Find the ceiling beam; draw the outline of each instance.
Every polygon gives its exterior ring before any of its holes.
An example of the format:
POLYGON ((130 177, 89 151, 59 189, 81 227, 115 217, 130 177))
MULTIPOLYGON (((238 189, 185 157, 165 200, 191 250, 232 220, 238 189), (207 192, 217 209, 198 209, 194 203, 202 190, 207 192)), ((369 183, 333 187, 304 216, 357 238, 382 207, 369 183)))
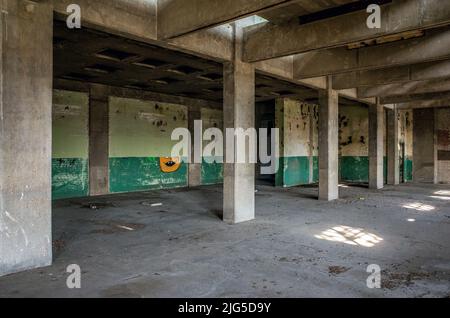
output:
POLYGON ((370 87, 358 88, 358 95, 360 98, 379 97, 414 94, 430 93, 443 92, 450 91, 450 79, 439 79, 433 80, 414 82, 381 85, 370 87))
POLYGON ((294 77, 300 79, 338 74, 348 72, 377 69, 442 60, 450 59, 450 28, 447 27, 439 29, 427 31, 423 37, 368 47, 350 50, 346 48, 336 48, 299 54, 294 57, 294 77))
POLYGON ((333 87, 336 89, 344 89, 369 86, 383 85, 397 83, 403 83, 407 82, 429 80, 441 78, 450 78, 450 60, 442 60, 444 61, 431 62, 402 66, 393 67, 384 69, 370 70, 338 74, 333 76, 333 87))
POLYGON ((413 94, 406 95, 390 96, 381 98, 380 100, 382 104, 391 104, 406 103, 411 102, 437 100, 450 100, 450 91, 448 92, 431 93, 413 94))
POLYGON ((409 109, 430 108, 439 108, 450 107, 450 99, 446 99, 442 100, 435 100, 418 102, 414 102, 400 103, 396 105, 398 110, 399 109, 409 109))
POLYGON ((338 47, 391 35, 417 30, 439 27, 450 23, 450 1, 434 0, 421 1, 413 0, 395 0, 391 3, 381 8, 381 29, 372 29, 367 27, 367 21, 369 14, 364 10, 312 23, 301 24, 297 20, 278 25, 268 23, 261 26, 250 26, 245 29, 243 53, 245 61, 252 62, 327 48, 338 47))
POLYGON ((165 40, 208 28, 213 27, 263 12, 270 9, 277 8, 296 2, 296 0, 158 0, 158 39, 165 40))

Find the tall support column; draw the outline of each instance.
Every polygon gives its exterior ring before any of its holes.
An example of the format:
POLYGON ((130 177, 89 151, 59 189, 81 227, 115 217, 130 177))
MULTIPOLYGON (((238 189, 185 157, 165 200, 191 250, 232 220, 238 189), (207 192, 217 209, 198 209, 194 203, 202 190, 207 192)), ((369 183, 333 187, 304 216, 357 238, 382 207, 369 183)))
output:
POLYGON ((201 111, 200 107, 196 107, 190 106, 188 110, 188 128, 190 132, 192 138, 191 143, 191 160, 189 166, 189 171, 188 175, 189 181, 189 187, 195 187, 201 185, 201 163, 196 163, 195 160, 194 146, 195 138, 200 139, 200 140, 196 141, 201 143, 201 136, 197 135, 203 133, 201 128, 199 132, 195 132, 195 121, 201 121, 201 111))
MULTIPOLYGON (((235 36, 235 58, 233 62, 224 64, 224 128, 241 128, 245 130, 255 127, 255 70, 253 65, 242 62, 241 53, 242 28, 238 22, 233 24, 235 36)), ((255 164, 249 163, 224 163, 224 191, 223 214, 224 221, 230 224, 234 224, 255 219, 255 164)), ((236 157, 237 147, 234 147, 234 154, 227 153, 230 149, 225 148, 225 158, 236 157)), ((246 147, 246 153, 249 147, 246 147)), ((247 152, 247 161, 249 157, 247 152)))
POLYGON ((332 89, 332 82, 331 77, 327 77, 327 88, 319 93, 319 200, 331 201, 339 198, 338 178, 338 172, 339 168, 338 163, 338 111, 339 107, 338 102, 338 92, 332 89))
POLYGON ((436 146, 435 109, 415 109, 413 117, 414 121, 413 128, 413 137, 414 141, 413 152, 413 178, 414 182, 423 183, 437 183, 437 148, 436 146))
POLYGON ((89 172, 90 196, 104 195, 109 193, 109 90, 107 86, 96 84, 91 84, 89 102, 89 172))
POLYGON ((44 3, 40 4, 19 0, 2 0, 0 4, 0 167, 0 276, 18 271, 50 265, 52 261, 51 210, 52 92, 53 50, 52 38, 53 28, 53 14, 51 6, 44 3))
POLYGON ((400 183, 399 154, 399 125, 398 112, 395 105, 393 109, 387 110, 388 130, 387 141, 388 177, 388 185, 397 185, 400 183))
POLYGON ((384 133, 384 121, 385 115, 384 110, 384 106, 379 103, 379 99, 377 99, 377 104, 374 106, 369 106, 369 189, 382 189, 384 186, 384 133))

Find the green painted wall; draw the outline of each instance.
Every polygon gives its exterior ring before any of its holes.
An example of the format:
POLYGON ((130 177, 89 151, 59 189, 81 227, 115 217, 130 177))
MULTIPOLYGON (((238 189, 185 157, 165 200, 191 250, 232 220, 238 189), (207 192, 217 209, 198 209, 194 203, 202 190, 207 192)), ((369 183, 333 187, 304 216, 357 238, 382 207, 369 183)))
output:
POLYGON ((342 181, 353 182, 368 182, 369 176, 369 160, 367 156, 347 156, 345 157, 341 157, 339 163, 340 172, 340 176, 342 181))
POLYGON ((280 99, 276 101, 275 110, 275 126, 280 129, 280 155, 279 162, 280 168, 275 177, 275 185, 281 187, 288 187, 308 184, 312 181, 318 180, 318 163, 317 156, 318 150, 317 129, 318 111, 317 106, 290 99, 280 99))
POLYGON ((399 142, 404 143, 405 147, 404 170, 403 172, 404 176, 405 182, 409 182, 412 181, 413 165, 412 167, 413 149, 413 111, 409 110, 400 110, 398 118, 399 122, 399 142))
POLYGON ((210 185, 223 183, 223 165, 224 164, 215 162, 211 163, 205 162, 205 160, 203 160, 201 167, 201 179, 202 185, 210 185))
MULTIPOLYGON (((223 164, 216 162, 224 159, 220 158, 212 163, 208 163, 214 161, 215 158, 206 158, 208 162, 206 162, 204 159, 201 166, 201 181, 202 185, 210 185, 223 183, 223 164)), ((223 111, 221 110, 205 108, 201 108, 201 117, 203 124, 203 132, 210 128, 219 128, 223 133, 223 111)), ((203 148, 210 142, 208 141, 203 141, 203 148)))
POLYGON ((122 158, 109 158, 110 172, 110 191, 113 193, 125 192, 142 191, 158 189, 163 189, 181 187, 187 186, 187 165, 183 163, 177 172, 167 173, 161 172, 159 158, 153 157, 124 157, 122 158))
POLYGON ((84 93, 73 92, 58 90, 53 90, 53 97, 52 139, 52 195, 53 199, 59 199, 88 196, 89 192, 88 151, 88 103, 89 105, 88 95, 84 93))
POLYGON ((339 164, 340 180, 346 182, 368 182, 369 174, 368 143, 369 143, 368 130, 368 107, 341 105, 339 108, 339 153, 340 157, 339 164))
POLYGON ((318 156, 314 156, 313 159, 313 183, 315 183, 319 182, 319 160, 318 156))
POLYGON ((289 187, 307 184, 309 184, 310 170, 309 164, 311 159, 308 157, 284 157, 279 159, 280 168, 275 180, 276 180, 276 186, 285 187, 289 187))
POLYGON ((183 106, 149 101, 110 97, 110 168, 110 192, 114 193, 183 187, 188 185, 188 170, 186 164, 182 163, 177 171, 168 173, 161 170, 160 163, 160 158, 170 157, 172 148, 178 141, 171 141, 172 130, 180 127, 187 128, 187 107, 183 106))

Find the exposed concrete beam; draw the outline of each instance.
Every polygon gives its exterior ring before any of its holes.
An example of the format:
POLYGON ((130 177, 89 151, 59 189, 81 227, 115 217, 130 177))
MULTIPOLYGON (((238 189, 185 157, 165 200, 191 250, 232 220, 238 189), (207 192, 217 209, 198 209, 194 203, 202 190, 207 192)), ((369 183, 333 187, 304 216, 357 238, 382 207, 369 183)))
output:
POLYGON ((450 60, 442 60, 444 61, 430 62, 412 65, 400 66, 385 69, 371 70, 339 74, 333 76, 333 84, 336 89, 345 89, 357 87, 392 84, 395 83, 402 83, 416 81, 431 80, 441 78, 450 78, 450 60))
POLYGON ((172 38, 208 28, 231 22, 272 9, 287 5, 296 2, 295 0, 158 0, 158 38, 162 40, 172 38))
POLYGON ((328 49, 300 54, 294 57, 294 77, 300 79, 357 71, 378 69, 390 67, 450 59, 450 28, 443 28, 441 29, 427 31, 426 35, 420 38, 412 39, 369 47, 350 50, 346 48, 338 48, 328 49))
POLYGON ((436 100, 450 100, 450 91, 448 92, 431 93, 415 94, 404 95, 394 96, 390 96, 382 98, 381 99, 381 103, 386 105, 387 104, 394 104, 425 101, 436 100))
MULTIPOLYGON (((321 77, 298 80, 293 77, 293 56, 289 56, 270 60, 257 62, 253 64, 258 72, 259 73, 278 78, 282 80, 288 81, 316 90, 324 90, 327 86, 327 77, 321 77)), ((375 99, 371 98, 363 99, 359 98, 356 89, 346 89, 344 90, 338 90, 338 96, 362 103, 369 104, 375 104, 375 99)))
POLYGON ((429 101, 415 102, 401 103, 397 104, 397 109, 412 109, 433 108, 441 108, 450 107, 450 99, 445 99, 441 100, 433 100, 429 101))
POLYGON ((362 98, 377 97, 382 97, 398 95, 418 94, 425 93, 443 92, 450 91, 450 79, 438 79, 436 80, 420 81, 416 82, 402 83, 382 85, 365 88, 358 88, 358 96, 362 98))
POLYGON ((245 31, 244 56, 245 61, 252 62, 284 56, 316 50, 342 46, 358 42, 420 29, 425 29, 443 26, 450 23, 450 2, 439 0, 416 1, 412 0, 396 0, 391 4, 383 6, 381 14, 381 29, 369 29, 366 23, 369 15, 365 10, 324 20, 319 22, 300 25, 298 21, 292 21, 280 25, 268 24, 261 26, 248 27, 245 31))

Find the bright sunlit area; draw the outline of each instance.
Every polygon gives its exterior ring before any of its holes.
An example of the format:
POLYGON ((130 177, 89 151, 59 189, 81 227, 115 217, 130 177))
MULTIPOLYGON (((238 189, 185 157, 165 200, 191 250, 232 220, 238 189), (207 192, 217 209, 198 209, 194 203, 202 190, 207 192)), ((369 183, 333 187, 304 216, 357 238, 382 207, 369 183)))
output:
POLYGON ((430 198, 437 199, 437 200, 450 201, 450 190, 440 190, 435 192, 434 195, 430 196, 430 198))
POLYGON ((323 240, 331 241, 336 242, 341 242, 350 245, 366 247, 373 247, 384 240, 380 237, 372 233, 367 232, 363 229, 359 228, 355 228, 348 226, 337 226, 324 231, 319 235, 315 235, 316 238, 323 240))
POLYGON ((411 203, 403 205, 403 209, 404 208, 412 210, 428 212, 430 211, 434 211, 436 208, 433 206, 419 202, 413 202, 415 203, 411 203))

